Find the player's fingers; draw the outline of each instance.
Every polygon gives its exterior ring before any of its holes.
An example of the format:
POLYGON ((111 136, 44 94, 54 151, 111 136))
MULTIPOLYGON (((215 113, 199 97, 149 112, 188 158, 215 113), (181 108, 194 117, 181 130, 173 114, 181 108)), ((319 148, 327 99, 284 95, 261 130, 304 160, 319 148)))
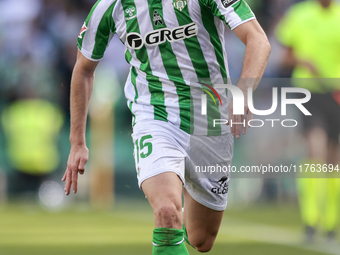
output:
POLYGON ((87 158, 81 158, 79 163, 78 170, 80 174, 84 174, 85 169, 85 165, 87 162, 87 158))
POLYGON ((67 172, 65 185, 65 189, 64 190, 66 195, 69 195, 72 182, 72 170, 71 172, 70 167, 67 172))
POLYGON ((242 125, 240 124, 241 120, 241 116, 239 115, 235 115, 235 124, 232 125, 235 125, 235 134, 236 138, 240 138, 240 134, 242 125))
POLYGON ((234 137, 235 134, 235 125, 234 124, 235 120, 235 116, 233 114, 229 120, 230 127, 231 133, 234 137))
POLYGON ((74 169, 72 171, 72 180, 73 192, 75 193, 77 192, 77 188, 78 174, 78 170, 74 169))
POLYGON ((241 122, 245 124, 243 124, 241 126, 242 134, 246 134, 246 131, 247 125, 244 123, 246 123, 246 118, 247 120, 246 113, 245 115, 241 115, 241 122))
POLYGON ((229 119, 227 125, 231 126, 230 127, 230 130, 232 135, 235 135, 234 125, 233 124, 235 116, 233 114, 232 110, 229 109, 228 116, 229 114, 229 119))
POLYGON ((61 180, 64 181, 66 180, 67 168, 61 180))
POLYGON ((229 117, 227 124, 228 125, 230 125, 231 121, 233 118, 233 108, 232 99, 230 103, 229 102, 228 113, 228 119, 229 117))
POLYGON ((253 118, 253 114, 249 109, 248 112, 248 127, 250 127, 250 123, 252 122, 250 122, 253 118))

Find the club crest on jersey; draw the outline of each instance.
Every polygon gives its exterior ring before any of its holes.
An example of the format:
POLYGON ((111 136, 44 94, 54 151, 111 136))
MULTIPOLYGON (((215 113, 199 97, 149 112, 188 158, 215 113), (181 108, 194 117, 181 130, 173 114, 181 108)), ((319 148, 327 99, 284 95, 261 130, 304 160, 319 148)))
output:
POLYGON ((78 36, 78 38, 82 39, 83 37, 82 36, 88 29, 85 22, 84 23, 82 27, 78 36))
POLYGON ((153 16, 153 21, 155 26, 162 25, 163 23, 162 19, 160 15, 157 11, 154 11, 153 16))
POLYGON ((131 7, 125 10, 126 15, 125 18, 126 20, 130 20, 136 17, 136 11, 135 7, 131 7))
POLYGON ((177 9, 180 11, 182 11, 185 7, 186 6, 188 1, 186 0, 173 0, 172 5, 177 9))
POLYGON ((222 5, 226 8, 230 7, 231 5, 239 1, 240 0, 221 0, 222 5))

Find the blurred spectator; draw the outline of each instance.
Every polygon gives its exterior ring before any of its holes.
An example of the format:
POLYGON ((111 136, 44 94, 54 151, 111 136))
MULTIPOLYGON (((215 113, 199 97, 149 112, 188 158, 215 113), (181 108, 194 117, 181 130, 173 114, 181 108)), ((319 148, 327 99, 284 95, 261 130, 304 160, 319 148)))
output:
POLYGON ((57 146, 57 137, 63 122, 62 114, 56 106, 45 100, 31 97, 32 98, 22 98, 15 101, 6 107, 1 114, 1 122, 5 133, 8 157, 10 165, 14 171, 10 173, 8 186, 10 193, 37 192, 42 180, 59 167, 59 154, 57 146))
MULTIPOLYGON (((292 81, 295 86, 304 87, 312 93, 312 99, 304 105, 314 116, 304 116, 304 129, 308 147, 308 157, 301 163, 312 164, 331 164, 335 166, 339 164, 340 104, 336 101, 334 96, 340 88, 340 79, 326 79, 330 78, 340 78, 340 5, 332 0, 319 0, 315 1, 305 1, 292 6, 277 28, 277 35, 279 40, 286 48, 283 67, 293 69, 292 78, 311 78, 309 79, 296 79, 292 81)), ((329 174, 327 179, 303 178, 297 179, 297 183, 302 219, 306 227, 306 241, 313 241, 316 227, 320 220, 330 240, 334 239, 336 224, 339 215, 338 211, 340 183, 338 178, 328 178, 334 175, 329 174)))

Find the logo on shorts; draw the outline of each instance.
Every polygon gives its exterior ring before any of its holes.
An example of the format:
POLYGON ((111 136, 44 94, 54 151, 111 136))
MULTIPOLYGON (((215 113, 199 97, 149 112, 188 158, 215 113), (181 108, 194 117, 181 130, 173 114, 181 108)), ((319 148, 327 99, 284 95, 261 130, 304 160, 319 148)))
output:
POLYGON ((162 25, 163 23, 162 19, 160 15, 157 11, 154 11, 153 16, 153 21, 155 26, 162 25))
POLYGON ((238 1, 240 0, 221 0, 222 3, 225 8, 227 8, 238 1))
POLYGON ((126 20, 130 20, 136 17, 136 12, 134 11, 136 11, 135 7, 131 7, 127 9, 126 8, 125 13, 129 16, 125 17, 126 20))
POLYGON ((228 192, 229 184, 229 180, 228 182, 229 178, 226 176, 222 177, 220 180, 216 181, 213 181, 209 179, 210 181, 219 185, 219 187, 215 188, 213 188, 211 189, 212 193, 217 194, 227 194, 228 192))
POLYGON ((182 11, 185 7, 186 6, 188 1, 186 0, 174 0, 172 3, 173 6, 180 11, 182 11))
POLYGON ((78 38, 82 39, 83 38, 82 35, 88 30, 88 26, 87 28, 85 21, 82 27, 78 36, 78 38))

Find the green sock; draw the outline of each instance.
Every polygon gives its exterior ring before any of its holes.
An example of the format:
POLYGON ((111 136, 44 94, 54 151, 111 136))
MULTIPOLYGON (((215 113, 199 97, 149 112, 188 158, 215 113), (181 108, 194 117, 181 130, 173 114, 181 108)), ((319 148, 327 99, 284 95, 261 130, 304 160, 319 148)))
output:
POLYGON ((191 245, 188 239, 188 237, 186 229, 184 223, 183 224, 184 238, 185 242, 189 245, 195 249, 195 247, 191 245))
POLYGON ((184 242, 184 231, 179 229, 167 228, 155 228, 153 232, 153 251, 152 255, 189 255, 189 254, 184 242))

